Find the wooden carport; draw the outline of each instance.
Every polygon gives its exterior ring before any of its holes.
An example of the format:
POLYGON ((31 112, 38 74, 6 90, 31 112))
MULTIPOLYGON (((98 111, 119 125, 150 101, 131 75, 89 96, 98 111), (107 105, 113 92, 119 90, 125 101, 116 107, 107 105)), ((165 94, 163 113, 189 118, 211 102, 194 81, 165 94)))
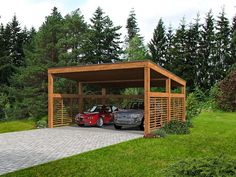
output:
POLYGON ((143 61, 127 62, 103 64, 77 66, 50 68, 48 70, 48 124, 50 128, 59 125, 64 125, 70 123, 73 118, 73 114, 65 114, 65 110, 63 108, 63 99, 70 99, 70 104, 78 104, 79 113, 83 111, 83 100, 92 97, 101 98, 105 104, 106 98, 124 98, 131 97, 129 98, 140 97, 144 99, 144 126, 145 124, 144 136, 159 128, 165 123, 171 120, 176 120, 185 121, 185 92, 186 82, 177 76, 163 68, 148 60, 143 61), (78 93, 74 94, 64 94, 54 93, 53 89, 54 79, 56 77, 65 78, 77 81, 78 85, 78 93), (136 96, 138 95, 110 95, 106 94, 106 89, 111 87, 123 88, 140 87, 144 87, 144 95, 136 96), (102 89, 102 94, 98 95, 84 95, 83 90, 83 83, 100 85, 102 89), (151 87, 165 87, 165 92, 157 92, 151 91, 151 87), (59 107, 59 112, 55 112, 56 107, 54 103, 57 99, 61 100, 59 107), (178 93, 172 93, 172 87, 179 88, 180 92, 178 93), (72 103, 72 99, 78 100, 72 103), (54 119, 57 115, 57 121, 54 119))

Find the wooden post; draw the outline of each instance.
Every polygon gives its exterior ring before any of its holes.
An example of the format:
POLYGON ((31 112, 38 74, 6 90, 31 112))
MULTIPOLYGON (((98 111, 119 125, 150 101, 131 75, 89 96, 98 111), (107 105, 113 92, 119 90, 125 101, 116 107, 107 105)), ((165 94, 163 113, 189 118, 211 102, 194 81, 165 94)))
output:
POLYGON ((102 88, 102 105, 105 105, 106 99, 106 88, 102 88))
POLYGON ((183 101, 183 108, 182 117, 182 121, 186 121, 186 85, 185 85, 181 87, 181 93, 184 94, 183 101))
POLYGON ((63 106, 64 108, 63 98, 61 98, 61 125, 63 125, 64 113, 63 106))
POLYGON ((53 95, 53 75, 49 73, 48 74, 48 126, 49 128, 53 128, 54 110, 53 95))
POLYGON ((78 83, 78 88, 79 102, 79 113, 82 113, 83 111, 83 105, 84 107, 83 102, 83 87, 81 82, 78 83))
POLYGON ((148 135, 150 132, 150 69, 149 67, 145 67, 144 70, 144 136, 148 135))
POLYGON ((166 93, 168 93, 167 102, 167 122, 170 122, 171 120, 171 79, 169 78, 167 79, 166 80, 166 93))

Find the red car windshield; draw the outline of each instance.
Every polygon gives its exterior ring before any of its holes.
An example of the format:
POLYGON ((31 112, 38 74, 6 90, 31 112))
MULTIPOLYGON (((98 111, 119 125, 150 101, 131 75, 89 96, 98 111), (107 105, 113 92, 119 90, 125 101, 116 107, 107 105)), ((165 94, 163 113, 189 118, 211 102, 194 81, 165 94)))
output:
POLYGON ((94 106, 90 109, 88 109, 88 112, 100 112, 102 107, 100 106, 94 106))

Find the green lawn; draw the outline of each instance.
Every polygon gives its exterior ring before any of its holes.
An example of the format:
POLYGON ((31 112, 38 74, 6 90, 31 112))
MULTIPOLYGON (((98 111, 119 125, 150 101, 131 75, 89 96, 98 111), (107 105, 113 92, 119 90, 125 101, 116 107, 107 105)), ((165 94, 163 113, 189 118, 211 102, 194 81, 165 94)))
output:
POLYGON ((10 121, 4 122, 0 122, 0 133, 12 132, 26 130, 34 129, 35 127, 35 122, 31 120, 17 120, 15 121, 10 121))
POLYGON ((139 177, 163 176, 163 169, 172 163, 187 158, 213 156, 224 153, 236 157, 236 113, 223 113, 219 112, 215 113, 209 112, 204 112, 199 117, 194 120, 194 128, 191 129, 191 134, 185 135, 172 135, 162 139, 146 139, 142 138, 96 150, 85 153, 49 163, 11 173, 4 176, 14 176, 21 177, 32 176, 37 177, 42 176, 53 176, 57 177, 62 176, 85 176, 97 177, 102 176, 107 177, 118 176, 132 176, 139 177))

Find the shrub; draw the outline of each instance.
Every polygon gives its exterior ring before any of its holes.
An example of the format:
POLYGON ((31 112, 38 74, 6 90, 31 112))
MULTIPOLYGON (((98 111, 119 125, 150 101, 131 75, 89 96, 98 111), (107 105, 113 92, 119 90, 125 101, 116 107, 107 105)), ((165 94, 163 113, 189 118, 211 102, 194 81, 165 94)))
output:
POLYGON ((173 120, 163 126, 162 129, 168 134, 186 134, 190 133, 189 127, 189 123, 185 122, 177 121, 178 120, 173 120))
POLYGON ((231 158, 227 156, 219 155, 221 156, 211 157, 207 157, 195 159, 189 159, 175 163, 175 164, 171 165, 166 169, 164 170, 166 175, 166 176, 171 177, 175 176, 175 177, 179 176, 184 177, 192 176, 203 177, 211 177, 215 176, 217 177, 236 176, 236 159, 231 158))
POLYGON ((196 117, 200 114, 202 107, 202 102, 206 101, 205 100, 205 93, 203 93, 200 89, 196 88, 194 92, 190 93, 187 97, 186 102, 186 117, 189 121, 190 120, 195 117, 196 117))
POLYGON ((37 121, 36 126, 38 128, 46 128, 48 125, 48 121, 47 123, 48 118, 49 117, 45 116, 43 117, 39 120, 37 121))
POLYGON ((151 133, 156 137, 163 137, 163 138, 167 136, 167 135, 164 129, 161 129, 157 130, 151 133))
POLYGON ((223 110, 226 111, 236 111, 236 67, 234 67, 230 73, 219 83, 219 87, 221 94, 218 95, 216 99, 218 107, 223 110))

